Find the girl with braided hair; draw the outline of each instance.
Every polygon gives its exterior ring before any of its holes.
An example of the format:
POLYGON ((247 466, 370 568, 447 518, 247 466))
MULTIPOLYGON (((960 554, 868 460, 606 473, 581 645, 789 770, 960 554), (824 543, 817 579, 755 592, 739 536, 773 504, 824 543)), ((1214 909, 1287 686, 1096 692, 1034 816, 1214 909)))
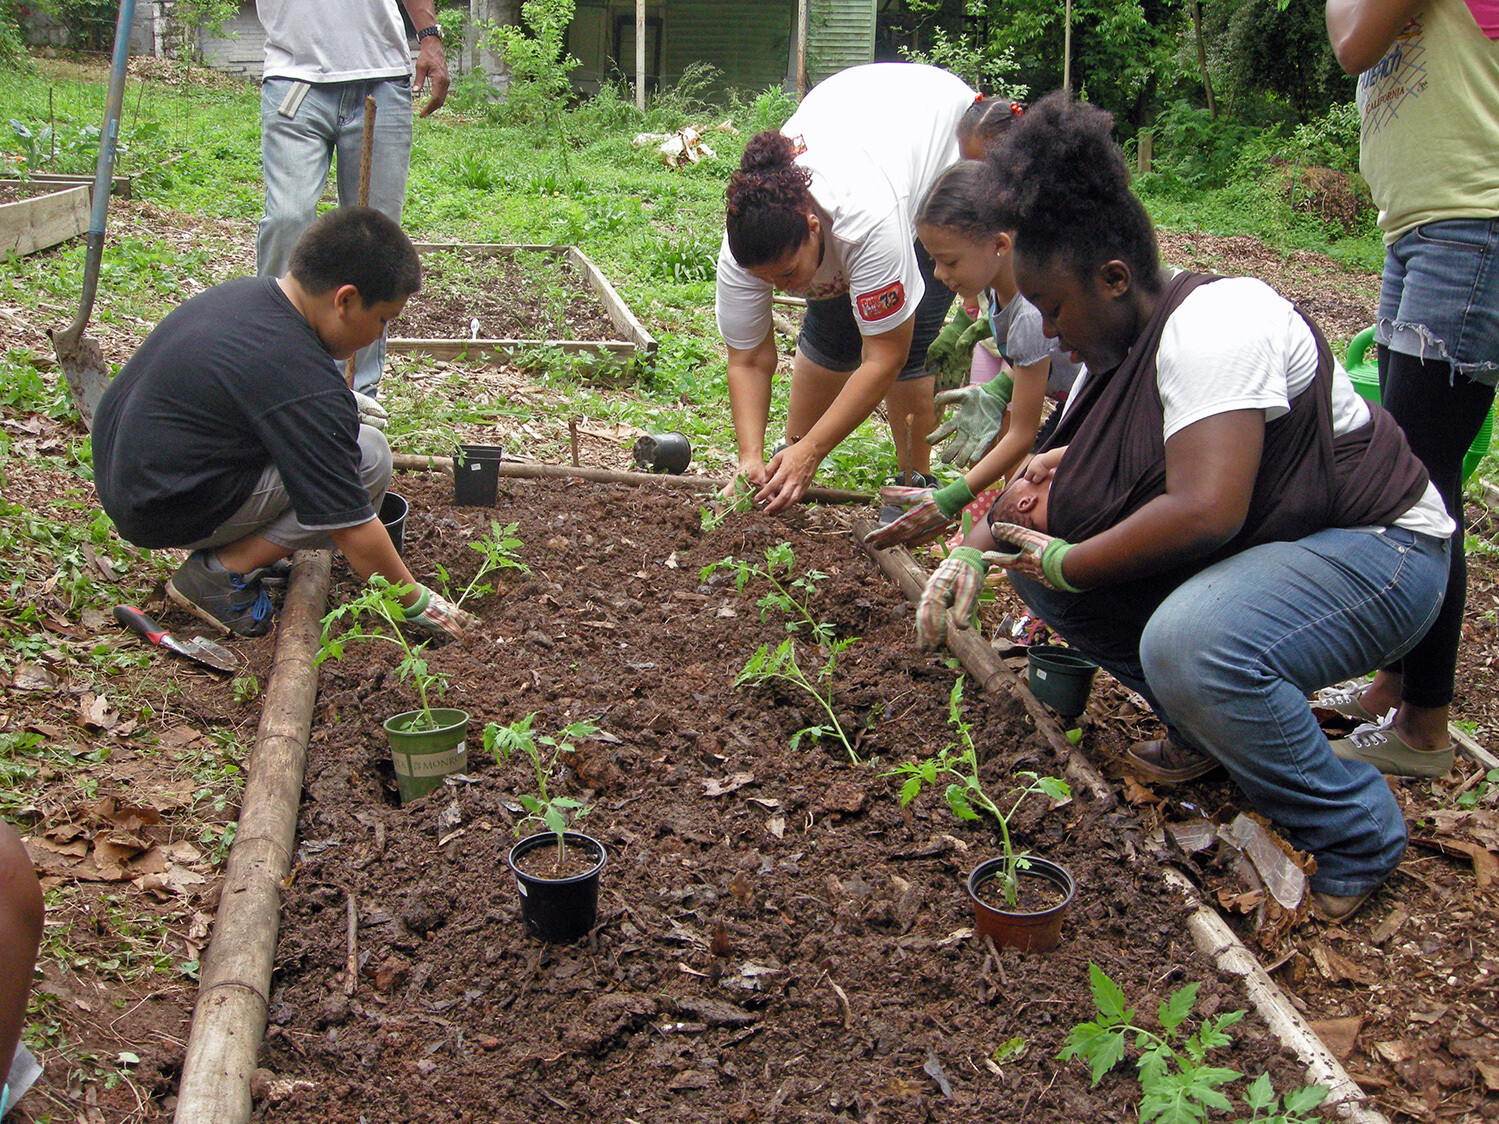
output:
POLYGON ((1324 917, 1346 919, 1395 870, 1407 843, 1401 809, 1373 764, 1337 757, 1306 702, 1310 692, 1382 665, 1415 645, 1441 607, 1453 521, 1392 417, 1360 399, 1313 323, 1261 281, 1183 273, 1163 279, 1150 220, 1134 194, 1106 112, 1053 93, 1029 110, 991 155, 991 174, 1013 204, 1014 268, 1021 293, 1041 311, 1044 331, 1085 366, 1057 427, 1022 473, 1031 483, 1049 482, 1044 528, 1003 522, 981 523, 934 573, 918 610, 918 634, 928 644, 940 636, 947 608, 961 621, 969 614, 989 565, 1003 566, 1026 605, 1069 643, 1144 696, 1167 725, 1169 739, 1131 747, 1127 768, 1161 784, 1191 779, 1223 765, 1255 808, 1318 861, 1310 889, 1324 917))
POLYGON ((930 448, 921 438, 935 427, 932 378, 923 367, 927 349, 941 327, 953 293, 932 281, 931 259, 917 246, 913 213, 931 184, 958 156, 957 124, 976 96, 961 80, 934 67, 894 63, 853 67, 815 86, 781 130, 753 136, 727 189, 726 231, 717 262, 716 317, 728 350, 728 383, 738 456, 738 469, 771 513, 800 500, 822 459, 885 401, 900 470, 927 485, 930 448), (771 315, 774 289, 807 297, 793 368, 784 446, 766 459, 765 436, 777 356, 771 315))

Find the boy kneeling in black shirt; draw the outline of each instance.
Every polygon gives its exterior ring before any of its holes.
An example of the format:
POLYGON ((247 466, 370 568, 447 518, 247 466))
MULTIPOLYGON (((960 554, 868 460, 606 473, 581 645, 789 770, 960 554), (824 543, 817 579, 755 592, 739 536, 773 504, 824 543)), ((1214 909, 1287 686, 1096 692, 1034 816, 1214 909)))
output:
POLYGON ((267 570, 297 549, 337 547, 361 578, 376 574, 412 590, 403 600, 408 620, 434 633, 460 634, 474 619, 414 580, 375 513, 392 471, 390 449, 381 430, 365 424, 336 363, 377 339, 421 284, 420 258, 399 225, 371 207, 345 207, 326 213, 308 228, 295 246, 287 276, 240 279, 214 286, 176 308, 155 328, 105 391, 97 409, 92 436, 96 488, 102 505, 126 540, 146 548, 175 547, 193 551, 166 585, 170 598, 206 621, 240 635, 259 636, 269 629, 273 610, 261 584, 267 570))

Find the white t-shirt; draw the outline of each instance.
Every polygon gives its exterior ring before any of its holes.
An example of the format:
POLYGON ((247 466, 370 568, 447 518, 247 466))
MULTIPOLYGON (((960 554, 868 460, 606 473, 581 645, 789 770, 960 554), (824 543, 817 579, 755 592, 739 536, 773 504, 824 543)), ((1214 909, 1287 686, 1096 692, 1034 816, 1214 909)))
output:
MULTIPOLYGON (((959 157, 956 125, 977 94, 958 78, 933 66, 886 62, 850 68, 829 77, 811 91, 780 131, 803 149, 795 161, 811 173, 810 191, 824 235, 823 261, 809 286, 797 294, 813 299, 848 294, 862 335, 890 332, 912 316, 924 290, 915 255, 914 213, 934 179, 959 157)), ((771 288, 735 262, 725 234, 717 265, 716 308, 719 330, 728 345, 745 351, 759 345, 771 330, 771 288)))
MULTIPOLYGON (((1267 423, 1289 411, 1291 400, 1310 387, 1315 376, 1318 352, 1310 329, 1291 303, 1257 278, 1229 278, 1195 288, 1167 320, 1157 354, 1157 386, 1163 408, 1165 440, 1195 422, 1219 413, 1248 409, 1262 409, 1267 423)), ((1331 400, 1335 438, 1365 425, 1370 417, 1368 404, 1358 395, 1340 362, 1334 361, 1331 400)), ((1421 499, 1393 525, 1443 538, 1450 536, 1456 528, 1434 486, 1429 483, 1421 499)), ((1086 370, 1073 390, 1079 390, 1087 376, 1086 370)))
POLYGON ((346 82, 412 74, 411 54, 396 0, 257 0, 257 13, 266 35, 262 77, 282 77, 315 83, 346 82))

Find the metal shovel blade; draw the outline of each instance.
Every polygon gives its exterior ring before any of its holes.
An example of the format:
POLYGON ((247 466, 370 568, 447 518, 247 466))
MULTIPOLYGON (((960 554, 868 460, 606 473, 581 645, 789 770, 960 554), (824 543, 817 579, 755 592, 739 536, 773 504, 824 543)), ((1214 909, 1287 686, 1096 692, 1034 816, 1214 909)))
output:
POLYGON ((94 412, 109 380, 109 370, 97 342, 83 335, 95 297, 103 249, 107 203, 111 187, 125 82, 129 35, 136 0, 121 0, 117 20, 110 78, 92 192, 90 224, 87 235, 84 278, 79 311, 72 323, 60 332, 49 332, 70 397, 86 428, 91 428, 94 412))

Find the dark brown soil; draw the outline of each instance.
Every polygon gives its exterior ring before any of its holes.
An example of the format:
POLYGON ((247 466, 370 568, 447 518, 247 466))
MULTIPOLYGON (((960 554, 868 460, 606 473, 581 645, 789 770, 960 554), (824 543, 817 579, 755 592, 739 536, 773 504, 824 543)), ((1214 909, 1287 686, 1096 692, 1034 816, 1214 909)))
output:
POLYGON ((420 339, 604 340, 619 337, 601 300, 578 271, 566 260, 535 252, 518 251, 514 258, 499 258, 444 251, 423 255, 423 286, 390 329, 392 337, 420 339), (479 321, 476 337, 473 321, 479 321))
MULTIPOLYGON (((1222 1012, 1246 1006, 1242 993, 1200 958, 1183 928, 1184 905, 1142 850, 1142 824, 1133 811, 1078 795, 1058 808, 1036 796, 1014 817, 1015 844, 1068 865, 1079 885, 1059 950, 1049 955, 995 952, 975 942, 963 878, 999 848, 993 824, 958 822, 937 791, 899 807, 890 764, 939 749, 954 737, 945 715, 955 672, 944 657, 914 648, 909 607, 853 542, 836 511, 801 509, 781 519, 742 513, 704 535, 696 502, 667 490, 504 480, 499 510, 446 508, 445 482, 408 482, 407 559, 423 579, 441 562, 461 584, 477 556, 462 545, 494 516, 517 522, 530 575, 513 577, 471 607, 485 620, 475 636, 432 653, 432 667, 453 676, 444 703, 471 712, 470 747, 484 725, 533 715, 536 734, 588 719, 601 728, 554 770, 550 789, 592 806, 580 826, 609 847, 596 930, 577 946, 545 946, 525 937, 504 856, 522 825, 517 797, 535 784, 528 761, 498 764, 471 748, 472 775, 399 809, 378 721, 412 703, 384 653, 369 645, 325 666, 301 813, 299 864, 287 893, 257 1119, 575 1121, 592 1115, 643 1120, 1135 1120, 1136 1086, 1126 1065, 1090 1090, 1085 1065, 1055 1059, 1071 1026, 1093 1017, 1087 965, 1098 964, 1143 1012, 1188 981, 1202 982, 1201 1009, 1222 1012), (862 760, 854 765, 838 742, 795 733, 826 718, 806 693, 733 685, 755 648, 793 636, 801 665, 815 676, 821 657, 781 610, 757 605, 770 587, 752 577, 740 595, 728 570, 703 579, 700 568, 729 556, 758 563, 779 542, 793 544, 796 576, 819 571, 808 609, 849 640, 830 678, 834 711, 862 760), (360 975, 352 999, 345 990, 346 893, 358 902, 360 975)), ((984 784, 1002 801, 1015 768, 1060 776, 1063 765, 1011 699, 969 688, 963 703, 979 749, 984 784)), ((1253 1019, 1214 1061, 1256 1073, 1268 1067, 1282 1089, 1304 1078, 1253 1019)))
POLYGON ((0 181, 0 206, 25 199, 72 189, 73 185, 52 183, 0 181))

